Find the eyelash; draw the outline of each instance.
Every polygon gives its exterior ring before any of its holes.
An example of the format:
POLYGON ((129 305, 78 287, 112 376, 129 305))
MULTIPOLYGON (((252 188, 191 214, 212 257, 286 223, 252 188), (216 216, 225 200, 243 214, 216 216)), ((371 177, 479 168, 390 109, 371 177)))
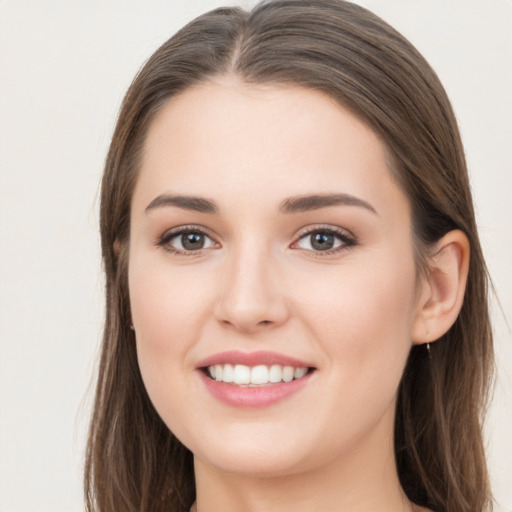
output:
MULTIPOLYGON (((305 251, 316 257, 321 257, 336 254, 356 245, 358 240, 348 231, 337 227, 322 225, 315 225, 307 227, 300 231, 295 240, 291 245, 292 249, 302 240, 316 233, 320 233, 334 236, 341 241, 340 246, 322 251, 316 251, 308 249, 302 249, 299 247, 296 249, 305 251)), ((196 233, 209 238, 214 244, 218 244, 207 230, 197 225, 185 225, 164 233, 155 243, 168 252, 175 255, 192 256, 200 254, 204 248, 196 250, 184 250, 178 249, 170 245, 171 240, 187 233, 196 233)))
POLYGON ((316 251, 308 249, 301 249, 308 252, 314 257, 323 257, 339 253, 357 245, 357 241, 354 235, 344 229, 326 225, 313 225, 305 228, 299 233, 295 242, 293 242, 292 247, 297 244, 302 240, 316 233, 320 233, 334 236, 336 238, 341 241, 340 245, 331 249, 320 251, 316 251))
POLYGON ((216 243, 211 235, 203 227, 196 225, 185 225, 166 232, 157 240, 157 245, 164 248, 169 253, 177 255, 191 256, 198 255, 203 249, 193 250, 187 251, 178 249, 170 245, 171 240, 187 233, 197 233, 209 238, 215 243, 216 243))

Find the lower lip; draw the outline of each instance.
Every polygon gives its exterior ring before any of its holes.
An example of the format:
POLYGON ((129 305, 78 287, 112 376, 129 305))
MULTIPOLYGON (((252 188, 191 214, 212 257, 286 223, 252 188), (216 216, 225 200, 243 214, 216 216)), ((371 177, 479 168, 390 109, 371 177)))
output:
POLYGON ((215 398, 228 405, 241 408, 260 408, 269 406, 278 402, 300 391, 307 383, 314 372, 310 372, 306 376, 286 383, 284 382, 254 387, 243 387, 213 380, 207 377, 202 371, 198 371, 201 377, 208 390, 215 398))

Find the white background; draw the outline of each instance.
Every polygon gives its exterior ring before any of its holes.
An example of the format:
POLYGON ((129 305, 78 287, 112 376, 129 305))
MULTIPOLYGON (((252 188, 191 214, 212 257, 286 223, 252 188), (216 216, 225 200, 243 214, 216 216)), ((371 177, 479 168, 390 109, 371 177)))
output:
MULTIPOLYGON (((101 332, 103 312, 102 283, 97 227, 98 187, 105 154, 122 96, 140 65, 169 36, 195 15, 225 3, 221 0, 87 0, 0 0, 0 512, 73 512, 82 510, 81 471, 85 434, 91 399, 90 387, 101 332)), ((459 119, 467 153, 484 249, 504 313, 494 306, 499 375, 487 431, 489 459, 495 491, 506 512, 512 511, 512 335, 505 319, 512 325, 512 6, 510 0, 369 0, 360 2, 376 12, 410 38, 436 69, 447 89, 459 119)), ((255 2, 239 2, 247 8, 255 2)))

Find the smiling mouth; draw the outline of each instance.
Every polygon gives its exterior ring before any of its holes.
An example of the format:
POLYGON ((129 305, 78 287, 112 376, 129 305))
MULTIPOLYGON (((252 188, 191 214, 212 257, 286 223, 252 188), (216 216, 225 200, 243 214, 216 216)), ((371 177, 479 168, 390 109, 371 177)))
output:
POLYGON ((274 385, 282 383, 288 383, 292 381, 301 379, 315 370, 313 367, 292 366, 278 365, 280 364, 248 366, 240 364, 216 364, 201 368, 205 375, 212 380, 242 387, 258 387, 274 385))

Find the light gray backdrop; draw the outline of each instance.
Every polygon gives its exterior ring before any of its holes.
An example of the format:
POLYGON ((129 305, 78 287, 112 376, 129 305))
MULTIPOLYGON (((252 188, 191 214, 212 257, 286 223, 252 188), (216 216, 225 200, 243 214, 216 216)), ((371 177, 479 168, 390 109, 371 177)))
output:
MULTIPOLYGON (((46 0, 0 0, 0 512, 77 512, 82 510, 81 470, 86 426, 91 400, 89 388, 102 326, 102 284, 97 227, 97 192, 103 161, 121 98, 140 64, 171 34, 197 14, 223 4, 224 0, 46 0)), ((487 431, 490 463, 495 491, 506 512, 512 511, 512 337, 504 317, 512 325, 512 2, 508 0, 369 0, 359 2, 382 16, 412 40, 437 70, 455 106, 466 147, 485 252, 505 314, 494 308, 499 364, 499 379, 487 431)), ((254 1, 238 2, 248 8, 254 1)))

